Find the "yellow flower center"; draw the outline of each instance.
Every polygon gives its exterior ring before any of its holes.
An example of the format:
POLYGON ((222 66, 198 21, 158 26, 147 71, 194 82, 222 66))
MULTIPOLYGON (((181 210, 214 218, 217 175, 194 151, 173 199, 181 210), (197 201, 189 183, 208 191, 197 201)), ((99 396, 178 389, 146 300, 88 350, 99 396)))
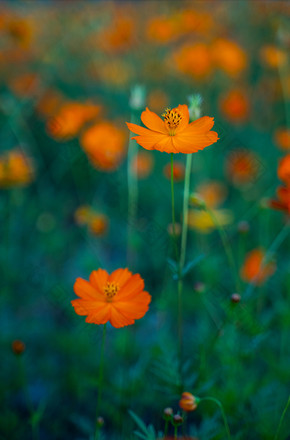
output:
POLYGON ((116 294, 120 289, 119 284, 114 282, 107 282, 107 284, 104 288, 104 291, 107 298, 107 301, 111 301, 116 294))
POLYGON ((181 121, 183 118, 183 114, 176 108, 173 109, 167 108, 163 114, 161 115, 164 117, 164 121, 167 126, 169 128, 169 132, 170 136, 175 134, 175 129, 179 126, 181 121))

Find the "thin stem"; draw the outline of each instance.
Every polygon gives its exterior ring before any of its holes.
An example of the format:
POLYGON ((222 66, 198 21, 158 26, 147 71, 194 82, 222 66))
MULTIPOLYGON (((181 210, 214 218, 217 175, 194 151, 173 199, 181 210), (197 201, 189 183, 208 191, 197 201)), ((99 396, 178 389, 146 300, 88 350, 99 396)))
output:
POLYGON ((176 424, 174 427, 174 439, 176 440, 177 438, 177 436, 178 428, 176 424))
POLYGON ((261 263, 259 272, 257 274, 252 280, 247 289, 245 293, 245 298, 246 298, 250 297, 252 293, 256 286, 255 282, 258 278, 263 270, 265 266, 272 257, 274 253, 282 243, 287 236, 289 232, 290 228, 290 222, 288 221, 281 230, 276 237, 267 251, 261 263))
POLYGON ((220 408, 222 416, 227 434, 228 439, 231 439, 231 436, 229 426, 226 418, 226 414, 225 414, 223 406, 220 401, 212 397, 205 397, 200 399, 200 403, 202 401, 211 401, 213 402, 220 408))
MULTIPOLYGON (((127 262, 130 267, 133 260, 131 253, 132 233, 133 228, 136 218, 137 210, 138 192, 138 188, 137 177, 132 167, 134 158, 138 153, 135 140, 130 139, 129 142, 128 153, 127 170, 128 192, 128 224, 127 253, 127 262)), ((134 117, 132 114, 131 119, 132 123, 136 122, 134 117)))
POLYGON ((183 210, 183 217, 182 228, 181 239, 181 243, 180 264, 179 262, 180 271, 182 271, 184 266, 186 254, 187 235, 188 227, 188 212, 190 180, 191 171, 192 165, 192 154, 187 154, 186 164, 185 177, 184 187, 183 210))
POLYGON ((178 250, 176 232, 175 215, 175 211, 174 192, 174 172, 173 164, 174 166, 173 159, 173 153, 171 153, 171 190, 172 210, 172 222, 173 238, 175 250, 176 257, 176 261, 178 261, 178 250))
MULTIPOLYGON (((102 398, 103 380, 104 360, 104 352, 106 336, 106 324, 107 326, 106 322, 103 326, 103 330, 101 347, 100 360, 99 369, 98 390, 97 410, 96 417, 96 426, 97 424, 97 419, 100 415, 99 413, 101 405, 102 398)), ((99 427, 97 426, 95 435, 95 439, 99 438, 98 437, 99 431, 99 427)))
POLYGON ((279 436, 279 435, 283 421, 287 411, 290 404, 290 394, 286 405, 281 416, 277 430, 274 440, 278 440, 279 436))
POLYGON ((221 226, 215 214, 211 209, 206 206, 205 205, 205 210, 210 216, 219 233, 225 252, 228 260, 229 264, 232 268, 235 280, 237 292, 241 292, 241 285, 239 277, 237 268, 232 250, 232 249, 228 241, 228 238, 224 230, 221 226))
POLYGON ((164 437, 166 438, 168 434, 169 420, 166 419, 165 422, 164 433, 164 437))

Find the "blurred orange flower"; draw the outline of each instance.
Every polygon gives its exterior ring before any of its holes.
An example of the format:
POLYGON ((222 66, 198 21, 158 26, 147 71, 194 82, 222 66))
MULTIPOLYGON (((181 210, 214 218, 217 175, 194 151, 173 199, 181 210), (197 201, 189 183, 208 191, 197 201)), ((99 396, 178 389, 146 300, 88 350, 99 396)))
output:
POLYGON ((125 154, 125 133, 111 122, 104 121, 88 128, 82 135, 80 141, 82 147, 95 167, 104 171, 113 171, 118 168, 125 154))
POLYGON ((197 407, 198 403, 198 399, 195 398, 191 393, 187 392, 183 392, 182 395, 181 399, 179 402, 179 404, 180 408, 187 412, 194 411, 197 407))
POLYGON ((157 89, 150 91, 147 97, 148 107, 150 107, 153 111, 158 112, 162 111, 167 105, 168 107, 168 98, 167 94, 164 91, 157 89))
POLYGON ((272 68, 279 68, 285 65, 287 61, 287 53, 281 49, 273 45, 267 45, 263 47, 262 46, 260 53, 260 57, 263 63, 267 65, 272 68))
POLYGON ((238 89, 233 89, 223 96, 220 100, 220 108, 222 112, 227 119, 232 122, 243 122, 248 119, 249 111, 249 101, 248 97, 246 93, 238 89))
POLYGON ((266 264, 262 265, 262 262, 265 256, 264 250, 260 249, 255 249, 247 254, 242 268, 241 269, 241 276, 243 280, 250 283, 254 283, 256 285, 261 285, 276 271, 276 266, 274 262, 270 262, 266 264))
POLYGON ((0 187, 26 186, 28 184, 32 181, 34 175, 34 171, 30 159, 21 151, 17 149, 3 154, 0 157, 0 187))
POLYGON ((224 71, 231 76, 237 76, 246 69, 247 63, 247 58, 246 54, 242 48, 236 43, 227 39, 219 38, 212 43, 211 50, 213 60, 217 67, 224 71))
POLYGON ((245 149, 240 149, 238 148, 230 152, 226 159, 226 172, 229 179, 237 186, 250 183, 258 176, 260 169, 260 161, 257 155, 253 152, 245 149))
POLYGON ((75 220, 78 225, 84 225, 88 227, 91 233, 97 236, 101 236, 104 235, 108 228, 108 217, 103 214, 96 212, 94 209, 87 205, 83 205, 78 207, 74 215, 75 220))
POLYGON ((17 76, 13 78, 9 81, 9 85, 10 89, 14 92, 15 95, 22 97, 32 97, 40 86, 40 80, 39 76, 35 73, 26 73, 17 76))
POLYGON ((175 38, 179 36, 178 23, 174 17, 161 16, 157 17, 152 17, 147 24, 146 34, 148 38, 157 42, 161 44, 166 44, 171 41, 175 38))
POLYGON ((63 102, 64 99, 62 94, 58 91, 53 89, 47 89, 39 99, 36 105, 36 109, 38 113, 42 116, 47 118, 52 116, 52 115, 57 113, 57 111, 60 107, 63 102))
POLYGON ((283 181, 286 185, 290 187, 290 153, 280 160, 278 167, 278 175, 279 179, 283 181))
POLYGON ((22 354, 25 350, 26 347, 23 341, 19 340, 14 340, 12 343, 12 350, 14 353, 14 354, 18 355, 22 354))
POLYGON ((144 179, 148 177, 150 174, 152 170, 154 161, 151 153, 144 151, 139 151, 134 158, 132 164, 132 170, 135 175, 140 179, 144 179))
MULTIPOLYGON (((173 180, 177 182, 179 181, 183 181, 184 179, 185 171, 185 167, 183 163, 182 162, 174 161, 173 166, 173 180)), ((171 163, 169 163, 164 166, 163 172, 166 178, 171 179, 171 163)))
POLYGON ((215 181, 208 181, 210 182, 205 182, 197 186, 196 191, 201 197, 205 202, 206 206, 210 208, 214 208, 221 204, 225 199, 227 195, 227 189, 225 185, 219 182, 215 181))
POLYGON ((180 14, 180 25, 182 32, 194 33, 201 34, 208 34, 214 27, 215 23, 212 16, 208 12, 204 11, 200 11, 191 9, 183 9, 180 14))
POLYGON ((208 76, 212 70, 212 61, 210 51, 208 47, 205 43, 195 43, 193 44, 186 44, 182 46, 174 53, 173 58, 175 64, 177 69, 181 72, 190 76, 197 80, 206 80, 208 76))
POLYGON ((101 107, 88 102, 89 103, 82 103, 71 101, 63 104, 55 116, 49 119, 46 126, 48 134, 56 140, 61 141, 66 141, 76 136, 85 123, 95 118, 100 112, 101 107))
POLYGON ((134 324, 136 319, 142 318, 148 310, 148 306, 151 300, 151 297, 148 292, 144 291, 144 282, 138 273, 134 275, 127 269, 117 269, 110 276, 106 270, 100 269, 92 272, 88 281, 78 277, 74 285, 74 290, 79 299, 71 301, 76 313, 83 316, 87 316, 86 322, 97 324, 104 324, 109 321, 116 328, 134 324))
POLYGON ((215 143, 218 139, 218 135, 215 131, 210 131, 214 124, 214 118, 205 116, 193 122, 189 123, 189 113, 187 105, 179 105, 177 108, 167 109, 163 115, 164 121, 156 114, 147 108, 142 112, 141 121, 149 128, 144 128, 135 124, 127 123, 128 128, 134 133, 140 136, 133 137, 139 145, 149 150, 157 150, 169 153, 193 153, 215 143))
POLYGON ((129 14, 125 16, 118 13, 113 19, 109 26, 102 31, 99 36, 98 41, 99 42, 98 47, 110 52, 121 52, 127 50, 131 47, 135 40, 135 24, 133 18, 129 14))
POLYGON ((282 186, 277 189, 277 196, 278 200, 270 200, 269 206, 274 209, 283 211, 287 214, 290 215, 290 187, 282 187, 282 186))
POLYGON ((280 127, 282 128, 277 129, 274 135, 274 139, 275 141, 282 150, 290 150, 290 129, 284 128, 280 127))

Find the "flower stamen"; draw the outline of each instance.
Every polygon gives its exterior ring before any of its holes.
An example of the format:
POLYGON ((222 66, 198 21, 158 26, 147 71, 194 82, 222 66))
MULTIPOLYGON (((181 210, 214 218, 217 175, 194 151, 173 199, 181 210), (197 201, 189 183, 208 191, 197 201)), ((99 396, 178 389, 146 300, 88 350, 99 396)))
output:
POLYGON ((179 126, 181 121, 183 118, 183 114, 176 108, 173 109, 167 108, 163 114, 162 114, 165 123, 170 130, 170 131, 174 130, 179 126))
POLYGON ((120 290, 119 283, 111 282, 107 282, 107 284, 104 288, 104 292, 106 296, 108 301, 111 301, 118 291, 120 290))

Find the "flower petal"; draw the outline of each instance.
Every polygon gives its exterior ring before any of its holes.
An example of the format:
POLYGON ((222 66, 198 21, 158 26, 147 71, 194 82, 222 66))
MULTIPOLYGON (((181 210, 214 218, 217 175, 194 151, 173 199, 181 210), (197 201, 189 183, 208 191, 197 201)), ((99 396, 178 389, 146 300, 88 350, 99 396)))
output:
POLYGON ((110 314, 110 318, 109 320, 113 327, 118 328, 133 324, 135 323, 134 319, 126 317, 119 311, 113 307, 111 307, 110 314))
POLYGON ((137 295, 143 291, 144 287, 144 281, 140 276, 139 274, 134 274, 136 275, 132 275, 130 279, 125 283, 115 297, 115 299, 114 303, 117 302, 127 300, 137 295))
POLYGON ((155 144, 153 148, 156 150, 163 152, 170 153, 179 153, 178 148, 177 150, 173 142, 173 140, 174 136, 168 136, 170 135, 166 136, 165 136, 155 144))
POLYGON ((100 324, 104 324, 108 321, 110 317, 111 305, 109 304, 105 304, 99 309, 94 311, 94 310, 89 313, 85 321, 89 323, 100 324))
POLYGON ((177 133, 181 132, 188 126, 189 122, 189 113, 188 106, 184 104, 185 105, 178 105, 177 109, 183 114, 183 118, 178 126, 175 131, 177 133))
POLYGON ((147 135, 143 135, 131 138, 137 141, 136 142, 144 148, 148 150, 159 149, 154 146, 159 142, 160 142, 165 138, 169 137, 165 135, 160 133, 154 132, 154 134, 148 130, 147 131, 151 134, 147 135))
POLYGON ((210 130, 213 127, 214 123, 214 118, 212 117, 204 116, 190 123, 189 126, 195 128, 196 132, 203 132, 203 133, 210 130))
POLYGON ((109 282, 114 282, 119 284, 120 290, 124 285, 132 276, 132 274, 127 268, 123 269, 122 268, 114 271, 109 277, 109 282))
POLYGON ((140 126, 136 124, 126 122, 126 123, 128 127, 131 132, 140 135, 151 135, 153 136, 158 133, 157 132, 153 132, 150 130, 146 128, 140 126))
POLYGON ((106 270, 99 268, 97 271, 93 271, 90 276, 89 280, 91 285, 96 288, 99 292, 99 293, 104 294, 104 287, 106 286, 109 276, 109 275, 106 270))
POLYGON ((151 111, 147 108, 146 109, 146 110, 142 112, 141 117, 143 124, 147 126, 150 130, 165 134, 169 133, 164 122, 157 114, 151 111))
POLYGON ((106 307, 107 303, 104 299, 104 301, 95 301, 89 300, 78 299, 71 301, 71 302, 77 314, 82 316, 91 314, 93 312, 97 312, 101 309, 105 307, 106 307))
POLYGON ((80 297, 87 300, 101 300, 103 299, 103 295, 94 287, 87 281, 81 278, 77 278, 77 279, 74 285, 74 292, 80 297))

